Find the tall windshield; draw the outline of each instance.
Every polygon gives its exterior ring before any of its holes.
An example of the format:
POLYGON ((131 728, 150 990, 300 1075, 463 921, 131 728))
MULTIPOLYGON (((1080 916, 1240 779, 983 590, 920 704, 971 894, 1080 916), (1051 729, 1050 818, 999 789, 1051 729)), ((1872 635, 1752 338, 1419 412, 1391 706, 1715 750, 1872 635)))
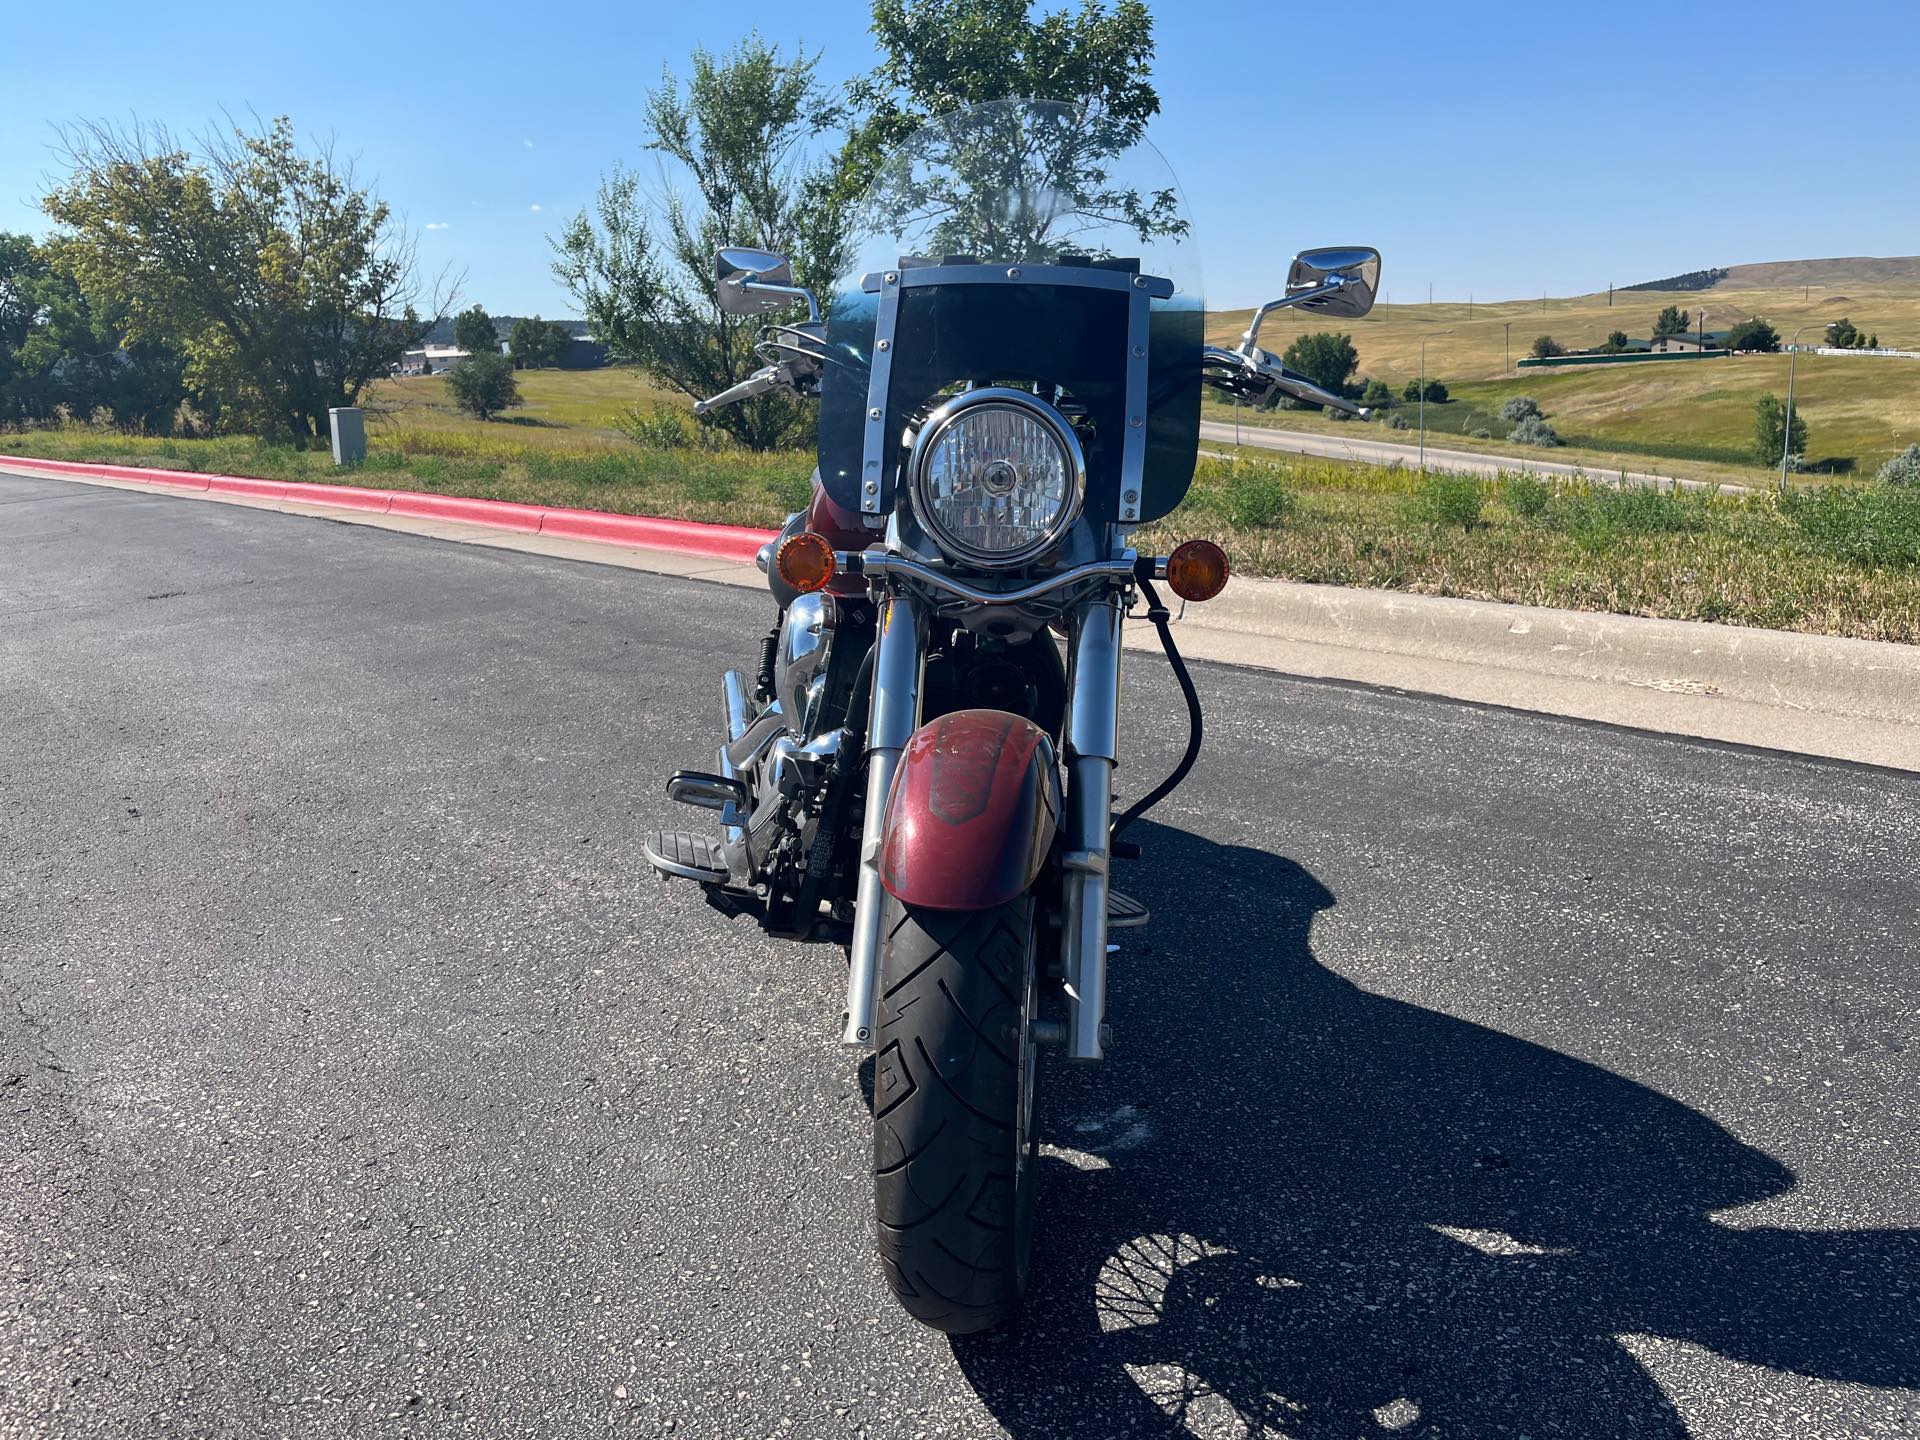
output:
MULTIPOLYGON (((822 479, 836 502, 860 510, 864 457, 881 274, 930 266, 994 265, 1119 270, 1171 282, 1172 293, 1151 303, 1143 521, 1174 508, 1190 481, 1197 439, 1203 304, 1197 248, 1173 172, 1132 123, 1054 102, 1009 100, 940 116, 893 150, 849 215, 849 262, 827 301, 831 361, 822 382, 820 456, 822 479)), ((885 404, 889 437, 894 437, 945 387, 1002 383, 1061 388, 1087 411, 1090 515, 1116 511, 1128 351, 1125 293, 1035 278, 1021 287, 945 284, 914 290, 903 300, 885 404)), ((892 477, 898 441, 892 438, 881 471, 892 477)))

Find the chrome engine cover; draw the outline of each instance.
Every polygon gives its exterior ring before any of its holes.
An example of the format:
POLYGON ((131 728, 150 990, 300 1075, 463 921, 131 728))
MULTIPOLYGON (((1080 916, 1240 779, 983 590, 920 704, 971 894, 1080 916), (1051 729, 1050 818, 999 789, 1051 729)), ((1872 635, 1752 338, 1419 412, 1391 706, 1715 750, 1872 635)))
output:
POLYGON ((776 655, 774 691, 789 731, 803 740, 811 738, 819 694, 825 687, 814 682, 824 678, 832 637, 838 623, 838 604, 833 596, 822 591, 800 595, 788 606, 776 655))

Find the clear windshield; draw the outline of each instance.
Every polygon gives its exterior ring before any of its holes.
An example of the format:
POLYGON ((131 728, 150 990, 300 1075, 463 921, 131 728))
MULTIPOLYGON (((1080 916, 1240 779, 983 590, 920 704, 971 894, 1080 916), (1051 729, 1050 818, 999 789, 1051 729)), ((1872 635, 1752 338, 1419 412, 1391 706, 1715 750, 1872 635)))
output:
MULTIPOLYGON (((835 500, 856 510, 878 302, 873 276, 926 265, 992 264, 1120 269, 1171 281, 1174 294, 1152 303, 1146 496, 1141 519, 1152 519, 1176 506, 1190 480, 1197 439, 1200 355, 1204 314, 1197 249, 1175 177, 1160 154, 1141 138, 1141 125, 1054 102, 1008 100, 938 117, 892 152, 848 217, 848 262, 828 301, 830 362, 822 382, 821 474, 835 500)), ((903 312, 888 409, 891 433, 941 385, 1014 382, 1059 385, 1084 396, 1093 410, 1119 406, 1128 360, 1124 315, 1112 314, 1116 294, 1036 284, 1024 295, 987 296, 982 286, 939 286, 915 296, 913 316, 903 312), (905 365, 911 350, 926 363, 905 365)), ((1117 414, 1088 461, 1119 457, 1117 414)), ((1118 470, 1107 477, 1117 494, 1118 470)))

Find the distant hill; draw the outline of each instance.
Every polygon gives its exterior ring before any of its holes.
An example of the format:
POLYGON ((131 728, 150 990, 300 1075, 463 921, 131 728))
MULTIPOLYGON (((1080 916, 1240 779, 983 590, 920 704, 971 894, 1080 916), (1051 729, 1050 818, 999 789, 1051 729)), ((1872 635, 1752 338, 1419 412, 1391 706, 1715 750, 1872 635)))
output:
MULTIPOLYGON (((442 318, 429 332, 424 343, 436 345, 451 345, 453 341, 454 317, 442 318)), ((500 340, 507 341, 515 321, 521 317, 504 315, 490 316, 493 321, 496 333, 500 340)), ((586 321, 561 318, 558 323, 566 327, 574 339, 582 339, 590 334, 590 328, 586 321)))
POLYGON ((1755 263, 1705 269, 1625 287, 1629 291, 1699 291, 1719 286, 1760 289, 1815 285, 1920 285, 1920 256, 1901 257, 1843 257, 1755 263))

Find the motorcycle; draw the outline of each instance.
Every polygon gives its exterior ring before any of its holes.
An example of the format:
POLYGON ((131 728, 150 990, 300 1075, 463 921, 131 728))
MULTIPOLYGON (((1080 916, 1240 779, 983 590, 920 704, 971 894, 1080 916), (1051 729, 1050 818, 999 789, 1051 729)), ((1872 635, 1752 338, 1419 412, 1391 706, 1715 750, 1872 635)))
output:
POLYGON ((843 1042, 874 1051, 874 1198, 878 1254, 892 1292, 916 1319, 951 1334, 994 1328, 1016 1315, 1026 1283, 1034 1206, 1036 1078, 1041 1051, 1096 1062, 1112 1042, 1106 1012, 1109 934, 1148 923, 1148 909, 1110 883, 1113 862, 1139 859, 1123 831, 1185 778, 1202 744, 1202 712, 1158 586, 1203 603, 1227 584, 1227 556, 1213 541, 1188 540, 1163 557, 1136 554, 1129 536, 1181 504, 1195 469, 1202 384, 1256 403, 1277 392, 1358 415, 1365 411, 1288 370, 1257 343, 1262 320, 1286 306, 1344 319, 1366 314, 1378 289, 1379 252, 1354 246, 1300 253, 1280 298, 1258 309, 1236 348, 1207 346, 1194 243, 1171 171, 1133 126, 1043 101, 985 105, 937 119, 895 151, 852 213, 856 257, 822 304, 777 252, 729 247, 717 255, 717 302, 730 315, 761 315, 805 304, 807 320, 770 324, 758 347, 765 366, 697 411, 780 390, 819 398, 818 465, 811 501, 758 556, 779 611, 751 675, 726 673, 717 770, 675 772, 667 796, 717 813, 717 829, 653 833, 645 852, 660 875, 694 882, 722 914, 751 916, 773 935, 844 942, 848 956, 843 1042), (1114 817, 1123 621, 1143 602, 1187 703, 1190 738, 1175 772, 1114 817))

